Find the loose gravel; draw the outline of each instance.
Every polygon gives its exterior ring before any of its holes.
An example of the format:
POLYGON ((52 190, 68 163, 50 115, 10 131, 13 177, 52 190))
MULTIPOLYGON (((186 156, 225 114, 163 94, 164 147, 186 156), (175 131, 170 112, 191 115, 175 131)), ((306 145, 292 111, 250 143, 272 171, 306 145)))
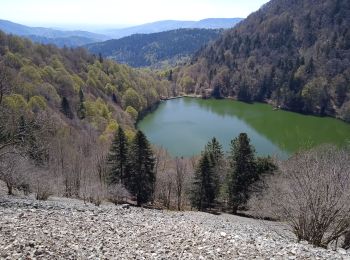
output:
POLYGON ((176 212, 153 210, 132 207, 125 208, 111 204, 105 204, 99 207, 77 200, 60 198, 53 198, 45 202, 39 202, 29 198, 0 196, 0 259, 7 259, 350 259, 350 252, 342 249, 335 251, 313 247, 305 242, 297 243, 292 235, 281 224, 261 221, 223 214, 219 216, 197 212, 176 212))

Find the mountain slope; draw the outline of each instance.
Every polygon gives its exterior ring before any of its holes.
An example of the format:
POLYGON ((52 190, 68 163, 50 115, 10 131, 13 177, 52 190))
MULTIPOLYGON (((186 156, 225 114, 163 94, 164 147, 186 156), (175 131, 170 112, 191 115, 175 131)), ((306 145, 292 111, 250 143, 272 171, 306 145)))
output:
POLYGON ((192 78, 193 84, 187 87, 187 91, 201 93, 211 88, 213 96, 233 96, 246 101, 270 101, 286 109, 300 112, 327 115, 338 116, 346 120, 350 120, 350 21, 350 2, 346 0, 272 0, 258 11, 250 16, 236 27, 228 31, 213 44, 198 53, 192 61, 193 65, 184 68, 180 74, 192 78))
POLYGON ((113 30, 109 30, 102 32, 107 35, 115 39, 116 39, 128 36, 135 34, 145 34, 154 33, 184 28, 213 29, 226 29, 230 28, 234 26, 238 23, 244 19, 241 18, 209 18, 204 20, 196 21, 189 21, 167 20, 154 22, 131 27, 113 30))
POLYGON ((110 60, 100 60, 89 54, 82 48, 72 49, 68 48, 60 49, 51 45, 43 45, 35 44, 28 40, 15 36, 7 35, 0 31, 0 121, 9 115, 13 117, 12 121, 17 122, 20 116, 31 118, 43 112, 48 113, 58 124, 61 129, 72 128, 82 135, 86 129, 102 138, 107 138, 115 126, 120 125, 132 132, 134 128, 133 123, 137 117, 137 113, 151 106, 160 99, 160 96, 167 96, 170 88, 169 83, 153 72, 138 71, 124 65, 120 65, 110 60))
POLYGON ((223 30, 195 29, 181 29, 177 30, 169 31, 159 33, 149 34, 137 34, 116 40, 111 40, 104 42, 87 45, 86 48, 93 53, 97 54, 101 53, 105 57, 111 58, 121 63, 124 63, 134 67, 155 66, 159 65, 159 63, 166 62, 173 64, 182 59, 187 58, 200 48, 202 46, 209 42, 218 38, 222 31, 223 30))
POLYGON ((33 42, 43 44, 53 44, 57 46, 58 47, 65 47, 63 46, 70 47, 75 47, 82 46, 88 44, 95 43, 100 40, 84 37, 78 36, 60 37, 50 38, 41 36, 33 35, 30 35, 26 36, 22 36, 31 39, 33 42))
POLYGON ((83 31, 64 31, 47 28, 41 27, 31 27, 15 23, 5 20, 0 20, 0 30, 4 31, 5 33, 12 34, 29 38, 36 42, 41 43, 49 43, 56 44, 59 46, 67 45, 65 46, 73 47, 100 41, 107 40, 109 37, 99 34, 83 31))

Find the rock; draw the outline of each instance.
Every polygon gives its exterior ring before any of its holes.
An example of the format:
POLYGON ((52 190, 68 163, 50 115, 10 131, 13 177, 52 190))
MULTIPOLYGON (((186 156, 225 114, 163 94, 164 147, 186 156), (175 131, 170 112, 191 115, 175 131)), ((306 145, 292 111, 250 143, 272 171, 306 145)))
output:
POLYGON ((0 226, 1 230, 0 249, 0 258, 9 259, 90 259, 180 259, 279 259, 349 259, 350 253, 341 249, 334 251, 316 248, 303 241, 299 243, 294 243, 294 237, 289 235, 277 222, 272 225, 267 222, 258 221, 225 214, 219 216, 198 212, 173 212, 136 208, 126 204, 116 207, 111 204, 96 206, 71 199, 54 198, 49 201, 39 203, 27 198, 16 198, 4 196, 0 198, 0 226), (283 236, 278 235, 279 231, 283 236))
POLYGON ((338 247, 337 252, 343 255, 346 255, 347 253, 347 251, 345 249, 339 248, 338 247))
POLYGON ((122 209, 129 209, 130 207, 130 205, 128 204, 123 204, 121 205, 122 209))

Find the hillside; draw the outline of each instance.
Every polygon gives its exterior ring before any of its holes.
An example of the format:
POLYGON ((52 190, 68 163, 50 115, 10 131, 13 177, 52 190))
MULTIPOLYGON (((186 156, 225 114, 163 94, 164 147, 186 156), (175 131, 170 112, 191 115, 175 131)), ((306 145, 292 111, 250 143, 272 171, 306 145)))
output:
POLYGON ((167 96, 170 89, 169 82, 150 72, 137 71, 126 66, 117 64, 109 60, 100 60, 89 54, 83 49, 60 49, 51 45, 44 45, 34 44, 30 41, 16 36, 6 35, 0 31, 0 106, 1 112, 0 121, 3 127, 10 121, 14 124, 6 127, 10 133, 14 133, 14 128, 18 127, 21 118, 28 121, 36 120, 44 115, 47 121, 56 125, 56 131, 71 131, 71 138, 76 134, 80 136, 87 134, 94 136, 95 140, 91 144, 98 141, 109 142, 111 136, 115 129, 120 125, 124 127, 131 136, 134 131, 134 122, 139 111, 151 106, 160 99, 160 95, 167 96))
POLYGON ((258 11, 252 14, 236 27, 228 31, 214 43, 203 50, 199 51, 189 66, 182 70, 179 81, 185 79, 185 91, 201 94, 211 89, 212 95, 216 97, 225 97, 232 96, 245 101, 256 101, 271 102, 283 108, 299 112, 340 117, 350 122, 350 2, 346 0, 272 0, 258 11))
POLYGON ((89 51, 97 55, 101 53, 103 56, 134 67, 140 67, 151 66, 155 67, 163 64, 169 64, 173 65, 182 60, 187 59, 204 45, 218 38, 222 31, 223 30, 195 29, 181 29, 177 30, 169 31, 159 33, 147 34, 137 34, 116 40, 111 40, 104 42, 92 44, 85 46, 89 51))
POLYGON ((57 46, 58 47, 65 47, 63 46, 70 47, 76 47, 97 42, 99 40, 92 38, 90 38, 79 36, 59 37, 51 38, 41 36, 33 35, 25 35, 27 36, 22 36, 31 40, 36 43, 43 44, 53 44, 57 46))
POLYGON ((46 43, 55 44, 58 46, 62 47, 65 45, 69 47, 74 47, 84 45, 89 43, 101 41, 109 39, 106 35, 99 34, 83 31, 64 31, 41 27, 31 27, 5 20, 0 20, 0 29, 6 33, 25 37, 30 39, 38 43, 46 43))
POLYGON ((313 247, 306 242, 297 243, 295 238, 283 227, 277 223, 243 218, 226 214, 219 216, 201 212, 182 212, 151 210, 140 208, 125 208, 108 203, 97 207, 91 204, 71 199, 61 198, 52 198, 46 202, 40 202, 29 199, 10 197, 0 197, 0 222, 2 229, 2 238, 0 242, 0 258, 39 258, 52 259, 57 258, 134 259, 279 259, 346 259, 350 256, 350 252, 342 249, 336 251, 313 247))
POLYGON ((226 29, 230 28, 234 26, 238 23, 244 19, 241 18, 210 18, 197 21, 187 21, 169 20, 159 21, 130 27, 112 30, 106 30, 101 32, 115 39, 117 39, 135 34, 144 34, 155 33, 173 30, 184 28, 188 28, 193 29, 193 28, 202 29, 226 29))

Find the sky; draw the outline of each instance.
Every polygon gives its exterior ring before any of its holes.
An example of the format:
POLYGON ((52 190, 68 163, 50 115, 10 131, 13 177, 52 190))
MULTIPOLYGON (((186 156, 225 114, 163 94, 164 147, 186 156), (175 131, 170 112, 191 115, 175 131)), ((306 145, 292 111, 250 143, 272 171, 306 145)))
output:
POLYGON ((93 25, 97 26, 112 25, 134 25, 163 20, 199 20, 205 18, 229 18, 240 17, 245 18, 251 13, 257 10, 269 0, 0 0, 0 19, 8 20, 32 26, 40 26, 49 25, 54 26, 77 25, 93 25))

